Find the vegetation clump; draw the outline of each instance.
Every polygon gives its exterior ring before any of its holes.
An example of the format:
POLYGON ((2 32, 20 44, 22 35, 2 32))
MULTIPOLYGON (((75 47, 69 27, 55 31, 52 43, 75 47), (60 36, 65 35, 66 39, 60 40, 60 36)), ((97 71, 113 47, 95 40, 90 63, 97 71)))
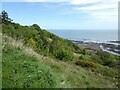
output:
POLYGON ((94 68, 96 67, 96 64, 90 61, 78 61, 77 60, 76 65, 79 65, 83 67, 94 68))

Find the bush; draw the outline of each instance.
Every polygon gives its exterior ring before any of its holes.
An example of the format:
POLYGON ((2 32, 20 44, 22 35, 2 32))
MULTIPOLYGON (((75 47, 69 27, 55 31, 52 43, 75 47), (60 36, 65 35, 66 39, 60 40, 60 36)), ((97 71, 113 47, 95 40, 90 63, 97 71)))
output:
POLYGON ((14 28, 15 29, 16 29, 20 28, 20 24, 18 23, 12 23, 12 24, 14 28))
POLYGON ((110 66, 113 62, 114 64, 115 58, 112 54, 102 51, 96 51, 98 52, 90 57, 94 60, 94 61, 106 66, 110 66))
POLYGON ((95 68, 96 67, 95 63, 88 61, 78 61, 77 60, 76 65, 79 65, 83 67, 88 67, 95 68))
POLYGON ((42 29, 36 24, 33 24, 32 27, 37 30, 38 30, 38 31, 42 29))
POLYGON ((80 60, 84 60, 84 55, 82 55, 80 56, 79 57, 80 60))
POLYGON ((63 50, 62 48, 59 48, 53 52, 56 58, 60 59, 61 60, 67 60, 71 61, 73 58, 73 53, 72 52, 67 50, 63 50))
POLYGON ((29 44, 33 46, 35 49, 36 47, 36 41, 32 38, 29 39, 29 44))

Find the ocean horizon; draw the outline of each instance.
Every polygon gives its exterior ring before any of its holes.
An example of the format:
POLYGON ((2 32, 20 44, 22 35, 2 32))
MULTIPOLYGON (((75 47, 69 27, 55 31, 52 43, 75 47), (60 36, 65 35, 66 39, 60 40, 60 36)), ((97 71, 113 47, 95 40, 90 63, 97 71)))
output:
POLYGON ((60 37, 65 38, 63 39, 75 40, 79 41, 94 42, 98 42, 102 43, 110 41, 118 41, 118 30, 56 30, 50 29, 52 30, 48 30, 52 33, 54 33, 54 34, 59 36, 60 37))

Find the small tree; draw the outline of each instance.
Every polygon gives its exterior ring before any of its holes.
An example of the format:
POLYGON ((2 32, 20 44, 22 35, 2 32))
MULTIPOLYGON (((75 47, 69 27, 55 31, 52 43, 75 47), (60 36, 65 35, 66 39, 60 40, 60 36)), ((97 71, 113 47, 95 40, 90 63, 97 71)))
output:
POLYGON ((82 54, 85 55, 86 54, 86 50, 84 49, 83 48, 82 54))
POLYGON ((0 16, 0 17, 2 21, 2 23, 11 23, 11 21, 14 21, 8 17, 8 13, 7 12, 3 10, 0 16))
POLYGON ((32 27, 34 27, 37 31, 38 29, 38 31, 42 29, 36 24, 33 24, 32 27))

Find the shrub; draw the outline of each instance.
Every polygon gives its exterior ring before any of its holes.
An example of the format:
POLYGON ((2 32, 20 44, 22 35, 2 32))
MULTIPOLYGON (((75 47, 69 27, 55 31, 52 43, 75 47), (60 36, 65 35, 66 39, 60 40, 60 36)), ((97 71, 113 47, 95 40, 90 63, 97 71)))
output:
POLYGON ((83 52, 82 48, 81 48, 77 45, 72 43, 72 47, 74 52, 82 54, 82 50, 83 52))
POLYGON ((102 51, 97 51, 96 54, 91 56, 92 59, 97 62, 101 64, 106 66, 110 66, 115 60, 115 58, 112 54, 102 51))
POLYGON ((36 24, 33 24, 32 27, 37 30, 38 30, 38 31, 42 29, 36 24))
POLYGON ((36 47, 36 43, 34 39, 32 38, 29 39, 29 44, 33 46, 35 49, 36 47))
POLYGON ((61 48, 59 48, 53 52, 56 58, 60 59, 61 60, 67 60, 71 61, 73 59, 73 55, 72 52, 71 52, 68 50, 64 50, 61 48))
POLYGON ((82 55, 80 56, 79 57, 80 60, 84 60, 84 55, 82 55))
POLYGON ((87 52, 85 49, 83 49, 82 53, 84 56, 87 52))
POLYGON ((14 28, 15 29, 16 29, 20 28, 20 24, 18 23, 12 23, 12 24, 14 28))
POLYGON ((88 61, 78 61, 77 60, 76 65, 79 65, 83 67, 88 67, 95 68, 96 67, 95 63, 88 61))

